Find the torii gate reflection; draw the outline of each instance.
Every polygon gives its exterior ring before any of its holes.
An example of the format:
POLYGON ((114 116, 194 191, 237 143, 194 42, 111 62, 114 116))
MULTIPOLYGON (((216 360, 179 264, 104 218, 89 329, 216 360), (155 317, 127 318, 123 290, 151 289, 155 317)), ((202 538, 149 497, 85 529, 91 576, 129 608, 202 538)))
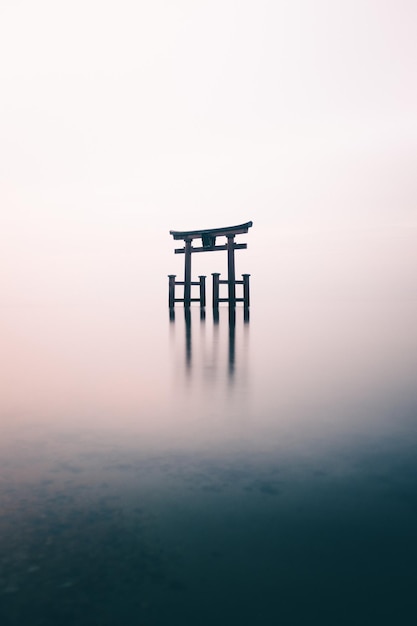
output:
MULTIPOLYGON (((229 382, 232 383, 234 379, 236 364, 236 309, 231 306, 227 312, 228 318, 228 336, 227 359, 227 369, 229 382)), ((187 307, 184 310, 185 348, 185 364, 187 375, 191 375, 192 371, 195 366, 193 362, 193 347, 192 310, 187 307)), ((219 309, 213 309, 213 334, 212 353, 214 372, 215 375, 220 373, 218 370, 218 351, 220 343, 219 337, 220 323, 219 309)), ((243 312, 244 336, 247 340, 250 316, 249 315, 249 309, 245 308, 243 312)), ((206 315, 204 309, 200 309, 200 328, 205 332, 206 320, 206 315)), ((170 310, 170 323, 175 324, 175 309, 170 310)), ((226 310, 223 309, 222 313, 226 314, 226 310)), ((193 314, 198 314, 195 310, 193 314)))

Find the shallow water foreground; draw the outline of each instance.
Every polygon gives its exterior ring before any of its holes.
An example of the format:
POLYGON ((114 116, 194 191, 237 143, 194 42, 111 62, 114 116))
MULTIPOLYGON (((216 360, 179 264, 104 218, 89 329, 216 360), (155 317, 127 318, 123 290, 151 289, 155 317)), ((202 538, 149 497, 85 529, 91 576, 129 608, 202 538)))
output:
POLYGON ((365 301, 350 303, 291 303, 278 310, 254 309, 248 321, 238 307, 234 319, 222 308, 218 319, 193 307, 188 317, 179 306, 172 320, 163 308, 158 312, 137 307, 15 309, 3 313, 5 353, 1 403, 0 618, 2 625, 96 625, 329 624, 407 624, 416 613, 417 511, 417 343, 415 304, 384 305, 365 301))

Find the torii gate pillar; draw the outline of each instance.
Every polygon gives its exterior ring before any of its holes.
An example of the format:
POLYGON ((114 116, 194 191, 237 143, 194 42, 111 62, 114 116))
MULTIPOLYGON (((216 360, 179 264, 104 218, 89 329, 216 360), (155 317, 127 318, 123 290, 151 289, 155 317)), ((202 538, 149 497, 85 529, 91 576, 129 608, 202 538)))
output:
POLYGON ((190 306, 191 300, 191 255, 192 251, 191 240, 185 240, 185 253, 184 276, 184 306, 190 306))
POLYGON ((235 306, 236 301, 235 272, 234 246, 234 235, 228 235, 227 238, 228 265, 228 294, 229 302, 230 306, 235 306))

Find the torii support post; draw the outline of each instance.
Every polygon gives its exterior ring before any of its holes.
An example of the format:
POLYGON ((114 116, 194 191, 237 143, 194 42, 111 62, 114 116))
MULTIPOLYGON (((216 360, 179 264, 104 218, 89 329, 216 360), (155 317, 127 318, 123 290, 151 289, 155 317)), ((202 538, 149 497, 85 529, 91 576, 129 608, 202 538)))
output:
POLYGON ((212 294, 213 300, 213 308, 217 310, 219 303, 219 289, 220 273, 212 273, 213 279, 213 290, 212 294))
POLYGON ((244 307, 247 308, 250 306, 250 299, 249 284, 249 280, 250 274, 242 274, 243 282, 243 293, 244 307))
POLYGON ((171 309, 174 307, 175 303, 175 281, 176 275, 169 275, 169 308, 171 309))
POLYGON ((206 291, 205 284, 206 276, 204 275, 200 275, 199 277, 200 297, 200 306, 203 310, 206 304, 206 291))

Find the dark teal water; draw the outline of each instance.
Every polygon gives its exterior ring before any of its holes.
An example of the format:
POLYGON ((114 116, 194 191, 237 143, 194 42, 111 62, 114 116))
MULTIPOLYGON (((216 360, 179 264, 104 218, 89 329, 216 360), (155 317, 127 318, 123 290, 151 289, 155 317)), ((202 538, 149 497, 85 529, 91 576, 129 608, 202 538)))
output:
POLYGON ((188 319, 179 306, 173 321, 165 310, 119 309, 14 310, 3 314, 6 357, 2 374, 0 489, 0 616, 2 625, 63 626, 265 624, 413 624, 416 616, 417 510, 417 336, 414 325, 415 304, 354 303, 292 303, 275 310, 252 310, 250 322, 239 308, 233 320, 223 308, 217 321, 208 308, 204 319, 194 307, 188 319))

